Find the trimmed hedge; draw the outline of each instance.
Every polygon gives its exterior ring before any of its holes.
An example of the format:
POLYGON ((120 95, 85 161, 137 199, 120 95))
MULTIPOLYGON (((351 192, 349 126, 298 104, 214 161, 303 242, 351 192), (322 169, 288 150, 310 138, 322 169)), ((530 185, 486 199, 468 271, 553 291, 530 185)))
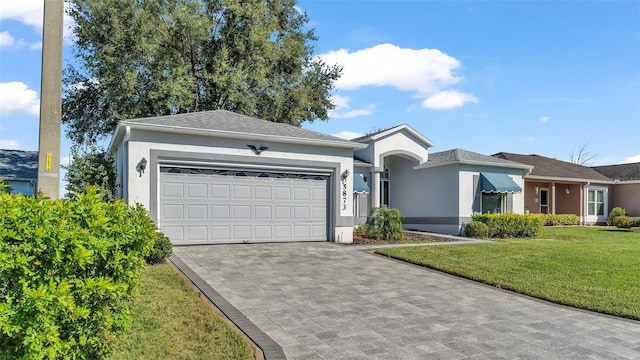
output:
POLYGON ((472 221, 464 226, 464 234, 466 237, 479 238, 485 238, 489 237, 489 227, 485 223, 478 221, 472 221))
POLYGON ((113 342, 130 323, 129 305, 137 293, 141 268, 145 265, 144 257, 149 251, 156 236, 156 228, 141 205, 131 207, 121 201, 110 203, 102 202, 103 194, 92 188, 72 201, 0 193, 0 335, 0 359, 104 358, 110 351, 113 342))
POLYGON ((506 214, 477 214, 472 216, 472 221, 479 221, 486 224, 489 229, 489 237, 506 238, 532 238, 540 235, 544 221, 543 217, 536 214, 518 214, 508 213, 506 214))
POLYGON ((572 214, 539 214, 544 217, 544 226, 572 225, 578 225, 579 219, 578 215, 572 214))
POLYGON ((628 216, 624 215, 619 215, 615 217, 614 218, 612 222, 613 225, 619 228, 630 228, 634 226, 634 219, 628 216))
POLYGON ((618 207, 614 207, 611 211, 608 217, 609 221, 615 226, 615 219, 620 216, 627 216, 626 211, 624 208, 618 207))

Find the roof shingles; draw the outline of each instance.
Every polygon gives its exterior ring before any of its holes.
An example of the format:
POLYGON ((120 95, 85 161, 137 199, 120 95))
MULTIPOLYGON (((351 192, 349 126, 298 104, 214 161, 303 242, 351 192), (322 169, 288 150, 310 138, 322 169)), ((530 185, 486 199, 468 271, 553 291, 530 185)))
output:
POLYGON ((10 150, 0 149, 0 179, 11 180, 23 179, 24 180, 36 180, 38 172, 38 151, 32 151, 10 150))
POLYGON ((556 178, 579 179, 584 180, 610 182, 611 179, 591 168, 571 163, 534 154, 528 155, 501 152, 491 156, 525 164, 532 165, 534 168, 529 176, 540 177, 556 178))
POLYGON ((208 111, 180 114, 165 116, 142 118, 121 121, 124 124, 144 124, 180 128, 196 129, 209 131, 213 131, 282 137, 301 138, 313 140, 350 143, 351 141, 325 134, 282 123, 276 123, 224 110, 214 110, 208 111))
POLYGON ((592 168, 610 178, 614 180, 625 181, 633 181, 640 180, 640 161, 635 163, 620 164, 614 165, 600 166, 596 166, 592 167, 592 168))

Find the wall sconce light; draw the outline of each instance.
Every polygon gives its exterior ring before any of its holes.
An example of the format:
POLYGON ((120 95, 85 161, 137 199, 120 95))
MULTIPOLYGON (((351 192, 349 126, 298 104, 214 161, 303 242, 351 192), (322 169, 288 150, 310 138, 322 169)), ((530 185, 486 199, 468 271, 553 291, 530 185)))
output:
POLYGON ((350 173, 348 169, 344 171, 341 175, 342 180, 344 180, 348 177, 350 173))
POLYGON ((143 157, 138 163, 136 166, 136 169, 139 173, 140 177, 141 177, 145 170, 147 165, 147 160, 143 157))
POLYGON ((540 194, 539 193, 539 187, 537 186, 536 185, 535 190, 536 195, 540 194))
POLYGON ((565 193, 568 194, 570 194, 570 189, 568 185, 565 189, 565 193))

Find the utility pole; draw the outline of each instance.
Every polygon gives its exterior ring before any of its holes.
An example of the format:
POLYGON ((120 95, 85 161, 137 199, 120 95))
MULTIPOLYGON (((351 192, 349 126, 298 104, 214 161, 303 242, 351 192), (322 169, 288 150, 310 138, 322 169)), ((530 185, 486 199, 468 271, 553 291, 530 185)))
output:
POLYGON ((45 195, 53 199, 59 198, 60 175, 60 159, 62 92, 62 52, 63 30, 63 0, 44 0, 44 12, 42 58, 39 137, 38 171, 37 188, 45 195))

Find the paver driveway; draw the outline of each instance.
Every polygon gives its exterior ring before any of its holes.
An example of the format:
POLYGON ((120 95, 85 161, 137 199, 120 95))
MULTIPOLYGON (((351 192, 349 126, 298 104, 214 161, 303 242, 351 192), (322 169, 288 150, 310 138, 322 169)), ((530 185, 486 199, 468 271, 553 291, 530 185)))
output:
POLYGON ((361 251, 356 246, 343 246, 330 243, 287 243, 174 247, 174 255, 281 347, 287 359, 640 359, 640 322, 618 319, 550 304, 361 251))

